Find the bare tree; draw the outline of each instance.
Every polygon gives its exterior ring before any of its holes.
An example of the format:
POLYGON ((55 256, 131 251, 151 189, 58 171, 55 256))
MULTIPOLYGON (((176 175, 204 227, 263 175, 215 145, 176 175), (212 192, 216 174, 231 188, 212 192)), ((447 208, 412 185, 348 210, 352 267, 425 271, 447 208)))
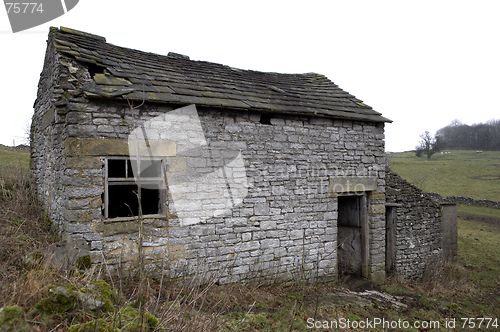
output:
POLYGON ((22 143, 25 144, 29 146, 31 141, 31 119, 27 118, 26 117, 22 125, 22 127, 23 134, 20 138, 22 139, 22 143))
POLYGON ((424 134, 420 135, 421 139, 420 143, 415 147, 417 157, 423 156, 421 155, 426 153, 427 159, 430 159, 433 154, 442 150, 443 145, 443 141, 441 136, 437 134, 433 136, 426 130, 424 134))

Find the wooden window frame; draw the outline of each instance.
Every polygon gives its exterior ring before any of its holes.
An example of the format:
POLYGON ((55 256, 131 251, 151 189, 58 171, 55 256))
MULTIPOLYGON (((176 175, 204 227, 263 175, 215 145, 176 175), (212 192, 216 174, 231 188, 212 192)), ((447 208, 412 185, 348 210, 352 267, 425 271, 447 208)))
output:
MULTIPOLYGON (((109 186, 130 185, 137 185, 137 184, 133 175, 133 170, 129 168, 129 163, 125 161, 125 178, 115 177, 109 177, 109 160, 136 160, 136 158, 132 158, 128 156, 106 156, 101 158, 104 165, 104 188, 103 211, 104 218, 115 221, 120 220, 132 220, 137 218, 137 216, 117 217, 109 218, 109 186)), ((153 160, 161 162, 161 177, 141 177, 141 183, 154 183, 158 184, 159 192, 159 202, 160 211, 156 214, 147 214, 142 216, 146 218, 160 218, 166 216, 166 188, 166 162, 165 158, 158 157, 156 158, 148 158, 147 160, 153 160)), ((145 158, 141 160, 146 160, 145 158)))

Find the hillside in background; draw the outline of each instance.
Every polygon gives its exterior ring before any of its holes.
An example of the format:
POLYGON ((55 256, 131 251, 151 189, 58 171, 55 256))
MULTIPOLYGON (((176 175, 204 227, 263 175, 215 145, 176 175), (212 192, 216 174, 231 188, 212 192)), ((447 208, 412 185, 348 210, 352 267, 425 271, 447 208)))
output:
POLYGON ((0 167, 7 166, 11 166, 18 167, 26 169, 29 169, 30 151, 23 147, 18 149, 4 146, 0 144, 0 167))
POLYGON ((480 153, 476 151, 454 150, 446 150, 442 153, 434 154, 430 160, 424 157, 416 157, 413 152, 388 154, 390 168, 409 182, 425 191, 439 193, 442 197, 453 196, 461 196, 470 197, 477 200, 484 199, 495 201, 500 201, 500 151, 484 151, 480 153))

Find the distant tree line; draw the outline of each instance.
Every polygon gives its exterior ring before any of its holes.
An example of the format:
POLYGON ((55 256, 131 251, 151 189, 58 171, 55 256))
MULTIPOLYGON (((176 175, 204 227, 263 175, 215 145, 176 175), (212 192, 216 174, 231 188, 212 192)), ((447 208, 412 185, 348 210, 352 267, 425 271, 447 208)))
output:
POLYGON ((451 124, 440 129, 436 132, 435 137, 439 137, 441 147, 444 149, 458 149, 487 150, 500 150, 500 120, 491 120, 485 123, 482 123, 470 125, 464 124, 458 120, 454 120, 451 124))

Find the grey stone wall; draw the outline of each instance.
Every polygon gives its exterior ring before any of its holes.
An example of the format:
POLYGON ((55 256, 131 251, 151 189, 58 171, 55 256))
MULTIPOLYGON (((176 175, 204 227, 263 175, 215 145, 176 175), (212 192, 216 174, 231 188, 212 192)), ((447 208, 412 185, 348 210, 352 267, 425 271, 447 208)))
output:
MULTIPOLYGON (((260 124, 260 114, 248 114, 199 108, 199 116, 209 147, 239 143, 245 164, 248 181, 248 196, 244 198, 242 204, 216 218, 208 219, 206 223, 183 227, 173 215, 167 220, 146 220, 145 257, 149 270, 158 270, 163 260, 169 271, 186 268, 191 272, 202 266, 220 274, 222 282, 233 281, 253 275, 261 277, 265 273, 289 280, 303 269, 308 276, 336 276, 336 253, 337 237, 336 218, 337 198, 328 197, 329 177, 336 175, 356 175, 377 174, 380 180, 380 191, 383 191, 383 127, 355 124, 349 121, 338 121, 301 118, 287 119, 278 117, 270 119, 271 125, 260 124)), ((71 231, 90 241, 92 257, 98 261, 103 257, 100 250, 104 250, 110 266, 120 261, 125 265, 134 263, 135 257, 122 255, 121 249, 125 247, 133 248, 137 237, 135 223, 109 220, 102 222, 99 218, 99 209, 69 210, 66 219, 73 221, 71 231), (82 222, 81 215, 92 215, 88 222, 82 222), (126 231, 123 224, 128 224, 126 231)), ((88 206, 89 199, 99 201, 100 185, 75 188, 77 195, 68 196, 76 206, 88 206)), ((94 169, 68 168, 66 172, 75 175, 74 184, 81 182, 84 174, 95 174, 96 178, 83 177, 94 184, 102 177, 101 167, 95 159, 94 169)), ((85 105, 91 119, 113 119, 116 112, 114 106, 100 110, 96 105, 85 105)), ((109 138, 120 137, 125 130, 121 118, 116 127, 110 126, 105 133, 96 126, 97 135, 109 138)), ((160 106, 147 106, 142 109, 141 122, 171 109, 160 106)), ((369 219, 374 227, 383 224, 383 211, 373 211, 369 219)), ((372 244, 378 250, 382 247, 383 239, 374 229, 372 244)), ((372 273, 380 266, 380 255, 373 252, 372 273)), ((139 123, 126 113, 130 110, 124 109, 126 123, 139 123)))
POLYGON ((44 68, 41 74, 38 88, 37 97, 34 106, 34 113, 31 128, 31 165, 32 173, 37 189, 37 198, 42 204, 47 214, 54 223, 54 227, 63 227, 63 225, 58 223, 61 219, 61 186, 59 180, 64 172, 61 162, 64 147, 62 134, 63 126, 55 123, 56 109, 61 105, 60 102, 63 97, 64 90, 61 85, 60 68, 58 64, 58 56, 53 46, 49 42, 44 64, 44 68))
MULTIPOLYGON (((369 245, 368 269, 370 278, 379 281, 385 277, 384 264, 385 177, 384 124, 377 124, 276 114, 261 123, 262 114, 198 107, 198 114, 208 146, 213 148, 230 144, 239 146, 244 161, 248 185, 248 194, 241 203, 220 215, 189 226, 182 226, 175 214, 175 204, 169 199, 166 217, 149 218, 144 221, 144 257, 147 269, 155 274, 164 271, 174 275, 183 271, 191 273, 201 270, 216 274, 224 282, 264 276, 287 280, 301 276, 310 279, 316 277, 335 278, 337 273, 337 198, 329 194, 329 179, 333 176, 375 176, 377 188, 368 195, 369 245)), ((74 83, 90 77, 86 68, 77 62, 51 53, 59 64, 46 64, 43 75, 58 80, 42 79, 41 93, 52 91, 48 99, 39 98, 34 116, 33 170, 39 189, 39 198, 64 236, 82 249, 88 250, 94 262, 105 262, 109 268, 133 268, 137 265, 138 222, 132 219, 103 219, 104 173, 101 157, 128 155, 127 136, 137 126, 180 106, 157 104, 146 104, 136 108, 123 102, 84 99, 74 83), (49 111, 54 112, 53 118, 44 115, 49 111), (56 68, 58 73, 50 72, 48 68, 56 68)))
POLYGON ((443 259, 443 236, 442 213, 441 207, 439 203, 433 199, 431 195, 410 184, 392 171, 387 168, 386 177, 386 197, 387 203, 397 204, 396 208, 395 235, 395 248, 394 273, 405 278, 413 278, 420 277, 427 267, 431 268, 435 264, 440 264, 443 259))

